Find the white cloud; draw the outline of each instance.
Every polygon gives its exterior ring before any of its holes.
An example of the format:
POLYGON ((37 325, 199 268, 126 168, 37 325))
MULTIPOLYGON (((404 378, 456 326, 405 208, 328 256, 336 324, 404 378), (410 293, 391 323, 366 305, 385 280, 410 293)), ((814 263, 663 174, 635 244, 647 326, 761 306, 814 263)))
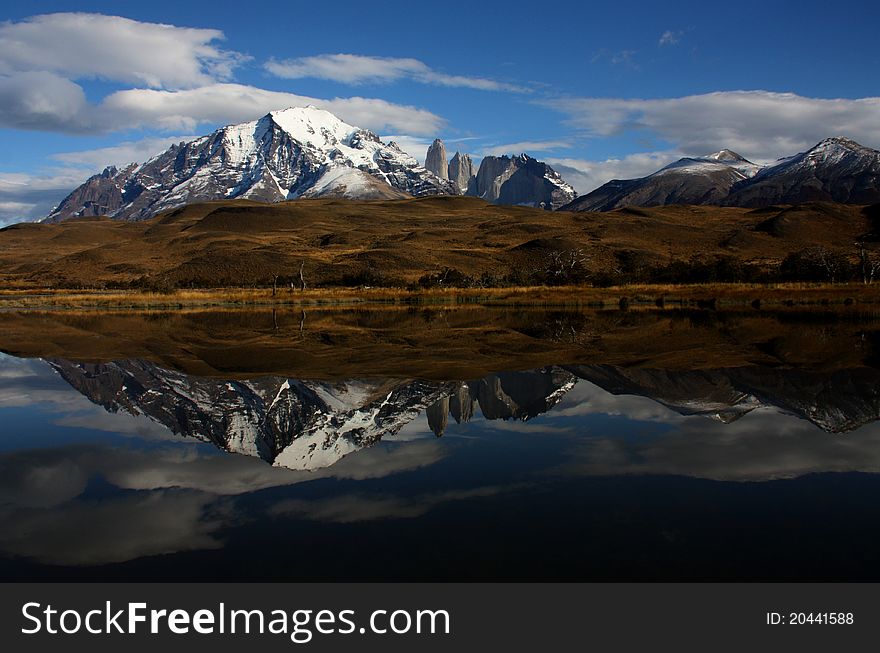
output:
POLYGON ((630 67, 637 68, 637 64, 635 62, 636 51, 632 50, 624 50, 614 53, 611 57, 611 63, 615 65, 625 65, 630 67))
POLYGON ((14 214, 19 213, 24 213, 32 210, 37 206, 33 203, 10 201, 4 201, 0 200, 0 215, 8 213, 14 214))
POLYGON ((595 53, 590 60, 590 64, 597 64, 601 62, 607 62, 613 65, 624 65, 634 70, 640 70, 635 58, 638 52, 634 50, 627 50, 613 51, 603 48, 595 53))
POLYGON ((40 191, 48 191, 61 190, 80 184, 83 180, 83 171, 78 168, 58 168, 44 175, 34 175, 23 173, 10 173, 0 172, 0 198, 4 194, 11 194, 22 193, 29 190, 40 191))
POLYGON ((166 491, 146 494, 140 493, 105 499, 92 503, 80 501, 45 509, 18 510, 2 507, 0 513, 6 523, 17 523, 17 528, 3 530, 0 534, 0 549, 7 554, 26 556, 51 564, 72 565, 92 565, 127 561, 146 556, 186 551, 222 548, 222 543, 214 534, 224 525, 223 515, 209 503, 213 497, 198 493, 166 491), (62 540, 65 546, 57 546, 62 540))
POLYGON ((613 179, 631 179, 648 175, 683 156, 679 151, 660 151, 632 154, 619 158, 610 158, 603 160, 589 160, 570 158, 547 158, 547 162, 569 183, 581 194, 587 193, 613 179))
POLYGON ((433 141, 408 134, 392 134, 380 136, 384 142, 394 141, 402 150, 417 160, 420 164, 424 165, 428 148, 433 141))
POLYGON ((313 78, 330 80, 348 84, 387 83, 404 79, 422 83, 450 87, 457 87, 495 91, 528 92, 523 87, 484 78, 446 74, 436 71, 417 59, 405 58, 379 57, 339 53, 304 57, 286 60, 271 60, 265 64, 265 69, 272 74, 286 79, 313 78))
POLYGON ((670 46, 677 45, 680 41, 683 35, 682 31, 665 30, 661 35, 658 44, 660 46, 670 46))
POLYGON ((311 104, 331 111, 349 123, 376 131, 390 129, 416 134, 434 134, 442 128, 444 120, 430 111, 411 106, 396 104, 379 99, 361 97, 322 99, 230 83, 211 84, 197 88, 180 90, 130 89, 113 92, 96 105, 87 103, 81 88, 72 82, 47 73, 28 73, 0 81, 0 126, 16 128, 79 133, 97 133, 141 128, 194 131, 199 125, 232 123, 255 119, 272 110, 311 104), (67 98, 64 102, 57 102, 58 97, 67 98))
POLYGON ((101 110, 138 126, 153 126, 165 129, 194 129, 198 124, 209 123, 240 122, 257 118, 272 110, 311 104, 331 111, 349 123, 374 130, 394 129, 417 134, 434 134, 441 128, 444 121, 438 116, 424 109, 391 103, 384 100, 360 97, 324 99, 266 90, 238 84, 214 84, 195 89, 176 91, 165 91, 146 89, 134 89, 116 92, 102 101, 101 110))
POLYGON ((88 103, 83 89, 75 83, 50 72, 25 72, 6 77, 0 77, 0 126, 16 129, 54 129, 58 126, 64 126, 63 131, 81 131, 87 128, 89 123, 88 103))
MULTIPOLYGON (((796 419, 773 408, 762 408, 748 414, 730 425, 700 417, 685 417, 673 414, 658 420, 671 426, 661 437, 631 439, 600 436, 582 441, 570 453, 570 460, 556 470, 579 476, 645 474, 685 476, 730 481, 758 481, 799 477, 811 473, 852 472, 877 473, 880 469, 880 457, 877 453, 880 431, 875 424, 862 427, 856 437, 841 437, 826 433, 804 420, 796 419)), ((632 417, 627 410, 623 416, 632 417)))
POLYGON ((26 221, 45 216, 74 188, 81 184, 89 175, 89 171, 85 171, 81 168, 59 167, 40 174, 6 173, 0 172, 0 226, 16 222, 26 221))
MULTIPOLYGON (((444 121, 430 111, 371 98, 359 97, 324 99, 230 83, 234 69, 249 58, 242 54, 218 48, 215 43, 225 37, 219 30, 140 22, 121 17, 87 13, 59 13, 32 17, 21 21, 0 23, 0 127, 88 134, 137 129, 155 129, 165 131, 194 131, 199 125, 232 123, 255 119, 272 110, 311 104, 328 109, 353 124, 375 130, 389 129, 414 134, 435 134, 444 121), (90 102, 77 80, 100 79, 136 87, 115 91, 96 102, 90 102)), ((420 79, 437 84, 478 88, 505 88, 503 84, 478 78, 450 76, 435 72, 413 60, 388 60, 405 69, 412 61, 421 66, 420 79)), ((356 60, 375 61, 371 58, 351 55, 356 60)))
POLYGON ((570 148, 571 144, 567 141, 553 140, 548 140, 544 141, 523 141, 486 147, 482 149, 481 156, 498 156, 508 154, 513 154, 517 155, 521 153, 543 152, 560 149, 570 148))
POLYGON ((165 151, 173 144, 196 139, 196 135, 182 135, 163 137, 149 137, 135 141, 125 141, 113 146, 81 151, 65 152, 52 155, 51 158, 66 164, 86 167, 97 172, 110 165, 121 166, 134 162, 142 163, 165 151))
POLYGON ((550 100, 542 103, 569 115, 570 124, 593 136, 611 136, 634 131, 644 131, 663 139, 690 155, 699 155, 728 147, 756 162, 766 162, 805 150, 824 138, 839 135, 850 137, 868 146, 880 145, 880 97, 853 99, 833 99, 809 98, 790 93, 778 93, 758 90, 719 92, 668 99, 626 99, 580 98, 550 100))
POLYGON ((89 13, 58 13, 31 17, 19 22, 0 23, 0 73, 5 74, 34 71, 52 72, 72 79, 97 78, 119 82, 145 85, 152 88, 188 88, 231 77, 233 69, 248 58, 238 53, 218 48, 214 43, 224 38, 223 32, 215 29, 184 28, 171 25, 141 22, 121 17, 89 13))
POLYGON ((490 486, 411 496, 353 494, 337 496, 330 499, 305 500, 295 499, 281 501, 270 509, 270 513, 279 516, 294 516, 317 521, 341 523, 351 523, 387 519, 410 519, 422 516, 438 506, 446 503, 491 497, 521 488, 522 484, 507 486, 490 486))

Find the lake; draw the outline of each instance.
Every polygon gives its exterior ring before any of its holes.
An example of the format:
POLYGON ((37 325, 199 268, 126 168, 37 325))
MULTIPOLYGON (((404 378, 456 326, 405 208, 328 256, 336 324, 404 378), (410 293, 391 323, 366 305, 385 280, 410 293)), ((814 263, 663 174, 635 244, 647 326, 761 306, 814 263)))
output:
POLYGON ((415 306, 135 312, 43 311, 0 313, 0 547, 0 578, 7 580, 465 581, 470 580, 880 580, 880 357, 880 317, 857 311, 574 310, 519 307, 415 306))

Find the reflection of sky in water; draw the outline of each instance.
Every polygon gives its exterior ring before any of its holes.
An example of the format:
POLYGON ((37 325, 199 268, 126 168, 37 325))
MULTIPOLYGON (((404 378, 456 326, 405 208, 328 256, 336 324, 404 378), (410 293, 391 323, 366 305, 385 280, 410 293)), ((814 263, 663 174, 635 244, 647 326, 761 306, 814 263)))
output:
MULTIPOLYGON (((435 577, 457 572, 468 578, 473 560, 494 552, 494 562, 478 569, 513 579, 565 576, 564 564, 515 560, 517 547, 552 545, 565 536, 589 539, 604 573, 623 578, 631 572, 609 551, 641 537, 645 547, 629 554, 657 555, 671 574, 702 577, 735 573, 717 562, 726 552, 702 545, 706 568, 684 562, 698 539, 722 527, 705 518, 720 508, 731 518, 730 528, 768 532, 767 517, 743 512, 743 503, 789 509, 796 496, 837 498, 859 517, 876 521, 876 510, 851 501, 855 493, 878 489, 873 476, 807 476, 829 472, 877 472, 880 468, 880 421, 843 435, 827 433, 810 423, 772 408, 760 408, 729 424, 699 416, 683 416, 647 397, 617 396, 581 380, 551 410, 528 421, 487 419, 478 411, 468 424, 449 420, 443 438, 434 438, 424 413, 376 445, 348 455, 334 465, 310 472, 276 468, 257 458, 224 453, 210 444, 178 436, 146 417, 105 411, 68 385, 45 362, 1 356, 0 361, 0 550, 6 555, 0 573, 11 578, 36 573, 40 565, 89 566, 148 560, 151 575, 197 574, 193 557, 178 564, 175 557, 196 551, 208 577, 242 555, 275 557, 264 552, 268 542, 295 550, 319 546, 339 564, 324 575, 380 578, 383 563, 393 578, 435 577), (458 533, 456 552, 426 573, 413 549, 458 533), (352 569, 360 541, 377 565, 352 569), (378 560, 376 551, 395 552, 394 562, 378 560)), ((807 522, 826 513, 809 513, 799 503, 791 518, 807 522)), ((236 566, 235 578, 264 577, 264 572, 236 566)), ((578 567, 570 562, 572 578, 594 573, 578 567)), ((634 577, 644 577, 652 562, 643 560, 634 577)), ((583 553, 572 549, 554 554, 580 559, 583 553)), ((880 565, 864 560, 874 578, 880 565)), ((118 573, 139 578, 140 567, 118 573)), ((297 577, 296 567, 278 573, 297 577)), ((715 547, 731 533, 710 540, 715 547)), ((301 571, 321 578, 320 570, 301 571)))

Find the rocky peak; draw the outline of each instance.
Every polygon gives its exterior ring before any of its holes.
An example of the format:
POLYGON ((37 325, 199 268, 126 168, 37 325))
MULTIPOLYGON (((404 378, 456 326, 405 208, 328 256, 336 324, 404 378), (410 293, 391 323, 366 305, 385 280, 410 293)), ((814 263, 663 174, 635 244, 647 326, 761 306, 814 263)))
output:
POLYGON ((863 146, 854 140, 844 137, 839 136, 837 137, 832 137, 824 139, 811 149, 815 149, 832 146, 840 146, 848 149, 857 151, 870 149, 863 146))
POLYGON ((448 179, 460 189, 462 193, 467 192, 475 180, 475 171, 471 157, 467 154, 462 154, 457 151, 451 160, 448 166, 448 179))
POLYGON ((723 162, 731 161, 740 162, 749 162, 744 157, 729 149, 723 149, 719 151, 708 155, 702 158, 709 160, 723 162))
POLYGON ((554 210, 572 201, 576 195, 575 191, 552 167, 525 154, 511 158, 506 155, 501 157, 491 156, 484 157, 477 173, 473 189, 469 193, 497 204, 525 205, 554 210))
POLYGON ((431 172, 442 179, 449 179, 448 171, 447 155, 444 143, 441 139, 435 139, 427 151, 425 166, 427 170, 431 172))

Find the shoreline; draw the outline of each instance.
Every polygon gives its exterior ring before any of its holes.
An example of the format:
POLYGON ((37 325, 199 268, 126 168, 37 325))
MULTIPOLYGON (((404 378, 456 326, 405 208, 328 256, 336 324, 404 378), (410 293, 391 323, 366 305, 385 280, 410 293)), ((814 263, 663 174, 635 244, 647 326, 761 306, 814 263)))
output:
POLYGON ((0 289, 0 310, 129 309, 172 309, 278 307, 329 308, 413 306, 443 306, 532 307, 594 309, 669 309, 770 308, 783 310, 794 308, 871 306, 880 304, 880 284, 779 283, 775 284, 637 284, 603 288, 587 286, 489 288, 455 288, 412 291, 393 288, 322 288, 292 291, 285 289, 273 293, 272 288, 224 288, 175 291, 168 293, 108 290, 0 289))

